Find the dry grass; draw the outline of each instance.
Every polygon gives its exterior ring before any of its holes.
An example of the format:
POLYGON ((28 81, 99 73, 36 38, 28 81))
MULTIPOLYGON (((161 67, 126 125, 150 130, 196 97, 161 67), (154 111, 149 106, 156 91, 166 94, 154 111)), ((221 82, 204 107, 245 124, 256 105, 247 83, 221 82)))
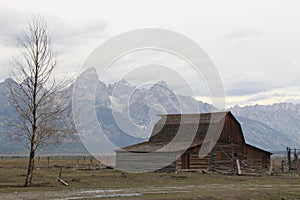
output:
POLYGON ((120 193, 137 193, 142 196, 124 197, 108 197, 104 199, 300 199, 300 177, 290 174, 269 176, 265 175, 256 177, 252 176, 232 176, 216 174, 210 174, 188 173, 183 174, 167 173, 125 173, 113 170, 104 169, 92 170, 90 161, 87 158, 85 165, 88 170, 82 170, 84 164, 83 160, 77 163, 77 159, 70 159, 66 158, 62 159, 51 159, 49 167, 46 158, 36 161, 37 168, 34 175, 34 187, 26 188, 22 187, 26 170, 26 159, 17 158, 13 159, 4 159, 0 160, 0 199, 10 198, 33 199, 45 199, 62 197, 83 196, 87 198, 95 196, 98 192, 83 194, 79 191, 92 190, 121 189, 120 193), (62 178, 71 185, 67 187, 56 182, 57 177, 58 177, 60 166, 68 166, 63 169, 62 178))

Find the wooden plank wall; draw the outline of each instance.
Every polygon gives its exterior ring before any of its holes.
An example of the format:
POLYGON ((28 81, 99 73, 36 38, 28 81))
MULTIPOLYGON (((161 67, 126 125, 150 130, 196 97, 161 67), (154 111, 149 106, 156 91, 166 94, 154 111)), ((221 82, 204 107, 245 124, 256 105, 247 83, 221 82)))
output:
POLYGON ((253 168, 258 169, 256 168, 264 169, 269 168, 270 162, 270 157, 268 153, 263 151, 261 151, 258 149, 249 145, 246 145, 246 154, 249 167, 250 166, 253 168))
POLYGON ((150 153, 143 153, 121 152, 117 152, 116 157, 116 168, 120 170, 127 171, 150 171, 165 170, 169 169, 167 170, 175 171, 176 169, 175 167, 176 153, 169 152, 163 153, 156 153, 158 152, 150 153))
MULTIPOLYGON (((217 143, 215 147, 213 148, 212 152, 203 158, 199 158, 199 155, 198 155, 200 147, 196 147, 184 153, 189 155, 189 160, 188 169, 193 170, 208 170, 213 172, 230 173, 236 173, 237 169, 236 160, 238 159, 240 162, 240 166, 243 173, 261 172, 262 171, 268 169, 270 161, 268 154, 264 152, 254 148, 254 149, 248 147, 246 151, 244 146, 242 145, 223 143, 217 143)), ((176 170, 183 170, 182 159, 178 158, 176 162, 176 170)))

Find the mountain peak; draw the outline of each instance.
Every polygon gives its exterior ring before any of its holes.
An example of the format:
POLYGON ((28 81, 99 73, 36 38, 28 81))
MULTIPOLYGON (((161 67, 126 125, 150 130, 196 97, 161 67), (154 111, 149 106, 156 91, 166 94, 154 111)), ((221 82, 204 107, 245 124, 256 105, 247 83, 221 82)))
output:
POLYGON ((97 74, 96 69, 94 68, 87 68, 86 70, 81 73, 81 75, 93 74, 97 74))
POLYGON ((123 95, 127 94, 128 95, 133 91, 137 88, 136 87, 130 84, 127 80, 123 78, 123 79, 120 80, 114 83, 108 85, 108 90, 110 95, 115 96, 123 95))
POLYGON ((116 83, 119 85, 120 85, 128 87, 132 87, 134 86, 130 84, 126 79, 123 78, 116 83))
POLYGON ((3 83, 8 86, 9 85, 13 84, 17 84, 16 81, 11 78, 9 78, 5 79, 5 81, 3 83))
POLYGON ((160 81, 158 82, 154 85, 158 85, 163 87, 168 88, 168 84, 164 81, 160 81))
POLYGON ((236 109, 243 108, 241 107, 240 106, 236 104, 234 107, 231 108, 236 109))

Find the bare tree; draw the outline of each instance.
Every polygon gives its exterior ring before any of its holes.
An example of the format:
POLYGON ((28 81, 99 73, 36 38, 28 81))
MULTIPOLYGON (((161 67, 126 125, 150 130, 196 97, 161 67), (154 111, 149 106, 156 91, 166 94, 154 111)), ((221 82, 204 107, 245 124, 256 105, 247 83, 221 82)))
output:
POLYGON ((71 81, 65 79, 57 82, 54 76, 54 70, 57 63, 51 47, 51 43, 48 34, 46 21, 39 17, 33 17, 27 28, 19 40, 20 57, 13 58, 12 65, 13 69, 12 74, 16 83, 9 86, 10 94, 10 103, 15 109, 18 117, 18 121, 10 124, 9 131, 14 138, 24 144, 29 150, 28 169, 24 186, 31 186, 34 169, 34 164, 35 154, 38 148, 51 144, 58 144, 65 135, 72 132, 70 128, 66 123, 66 114, 70 105, 66 99, 65 92, 61 92, 71 81))

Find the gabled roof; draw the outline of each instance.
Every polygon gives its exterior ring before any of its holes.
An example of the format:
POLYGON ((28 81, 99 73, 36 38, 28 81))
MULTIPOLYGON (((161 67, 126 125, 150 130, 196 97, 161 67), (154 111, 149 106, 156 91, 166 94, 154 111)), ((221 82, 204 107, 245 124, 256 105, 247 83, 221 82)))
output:
MULTIPOLYGON (((184 151, 187 149, 195 147, 203 144, 203 141, 208 131, 211 132, 222 131, 224 124, 226 116, 228 116, 237 123, 241 133, 242 132, 242 128, 238 120, 234 117, 230 111, 225 112, 204 113, 198 114, 170 114, 160 115, 161 119, 156 123, 154 127, 149 141, 125 147, 116 151, 141 152, 145 153, 148 152, 154 152, 158 151, 163 152, 175 152, 184 151), (174 139, 179 134, 181 134, 181 137, 174 139), (186 147, 188 142, 188 148, 186 147)), ((246 144, 243 134, 241 135, 244 143, 249 146, 268 153, 271 154, 270 152, 261 149, 251 145, 246 144)), ((215 138, 212 138, 216 143, 219 137, 215 138)))
POLYGON ((199 123, 204 124, 211 123, 215 123, 219 122, 226 117, 227 114, 232 113, 229 111, 225 111, 227 112, 214 112, 210 113, 192 114, 165 114, 159 115, 162 117, 161 118, 157 123, 157 124, 161 123, 166 124, 171 124, 188 123, 186 124, 199 123))
POLYGON ((195 147, 202 144, 202 141, 193 141, 191 144, 187 142, 176 142, 169 145, 167 145, 171 143, 161 142, 156 142, 146 141, 148 142, 144 142, 129 146, 122 148, 116 151, 138 152, 140 153, 155 152, 179 152, 184 151, 187 149, 195 147), (188 147, 188 148, 185 147, 189 146, 188 147))
POLYGON ((154 127, 149 141, 125 147, 118 151, 143 152, 153 152, 159 150, 163 148, 163 151, 171 152, 185 150, 192 147, 202 144, 204 138, 209 130, 214 132, 223 128, 224 121, 226 116, 229 112, 218 112, 214 113, 194 114, 173 114, 161 115, 161 119, 156 123, 154 127), (179 134, 181 137, 176 138, 179 134), (168 145, 171 141, 172 145, 168 145))
POLYGON ((169 142, 177 135, 180 135, 181 137, 180 141, 186 141, 192 139, 190 138, 195 138, 198 142, 203 140, 209 130, 215 130, 223 128, 224 121, 226 116, 229 112, 217 112, 215 113, 191 114, 173 114, 161 115, 161 119, 156 123, 153 129, 151 136, 149 140, 151 142, 156 142, 160 141, 169 142))

